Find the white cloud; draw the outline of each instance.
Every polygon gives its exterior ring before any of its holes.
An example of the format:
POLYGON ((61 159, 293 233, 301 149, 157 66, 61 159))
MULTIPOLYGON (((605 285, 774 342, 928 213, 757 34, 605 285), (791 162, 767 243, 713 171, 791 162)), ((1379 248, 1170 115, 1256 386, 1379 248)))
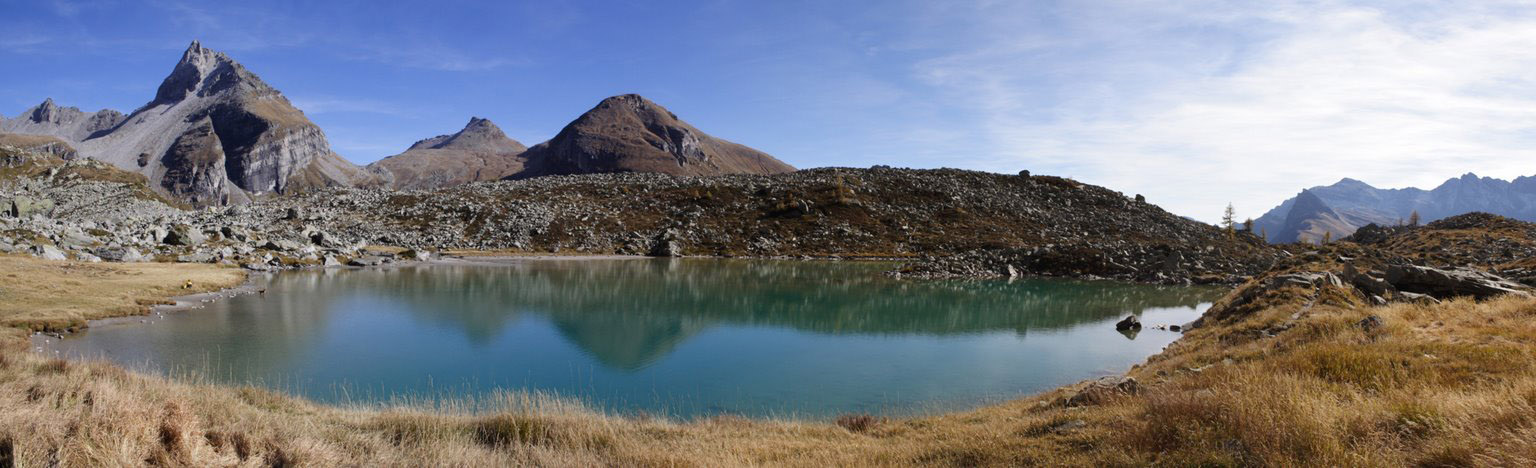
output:
POLYGON ((1228 201, 1255 217, 1306 186, 1331 183, 1346 175, 1381 186, 1430 186, 1465 172, 1502 177, 1536 174, 1536 78, 1536 20, 1482 5, 1415 16, 1369 7, 1329 3, 1277 8, 1266 1, 1250 9, 1201 7, 1202 13, 1122 8, 1110 14, 1068 16, 1064 27, 1074 35, 996 40, 988 47, 932 59, 917 65, 916 76, 939 89, 969 98, 962 102, 985 117, 982 132, 990 159, 976 161, 976 166, 993 170, 1048 169, 1122 191, 1142 193, 1171 211, 1214 221, 1228 201), (1056 55, 1048 64, 1063 82, 1042 86, 1036 56, 1056 55), (1059 59, 1080 50, 1095 54, 1078 59, 1059 59))

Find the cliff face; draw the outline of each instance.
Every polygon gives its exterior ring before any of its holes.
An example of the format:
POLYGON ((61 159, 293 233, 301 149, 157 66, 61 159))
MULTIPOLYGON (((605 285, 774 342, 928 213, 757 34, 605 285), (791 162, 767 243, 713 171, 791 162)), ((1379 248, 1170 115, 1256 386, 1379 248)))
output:
POLYGON ((711 136, 683 121, 663 107, 638 95, 629 94, 607 98, 565 127, 553 139, 535 146, 526 153, 528 169, 513 178, 523 178, 548 175, 625 172, 652 172, 679 175, 768 174, 792 172, 794 168, 760 151, 711 136))
POLYGON ((194 41, 158 89, 154 99, 128 116, 108 110, 88 115, 76 109, 56 107, 50 99, 21 117, 1 123, 8 132, 57 136, 71 143, 83 155, 147 175, 152 186, 196 205, 239 204, 270 194, 285 194, 327 186, 367 184, 374 178, 332 152, 322 131, 280 93, 225 54, 207 49, 194 41))

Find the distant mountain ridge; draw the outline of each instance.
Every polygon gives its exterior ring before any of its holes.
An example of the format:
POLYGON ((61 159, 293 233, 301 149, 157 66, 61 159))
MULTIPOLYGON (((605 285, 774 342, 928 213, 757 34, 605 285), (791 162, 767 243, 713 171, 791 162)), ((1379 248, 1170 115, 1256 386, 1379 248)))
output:
POLYGON ((605 99, 569 124, 552 139, 529 148, 508 137, 488 119, 475 118, 459 133, 438 136, 418 141, 404 152, 369 165, 368 169, 384 178, 389 186, 400 189, 421 189, 500 179, 523 179, 547 175, 635 172, 646 172, 688 176, 706 176, 732 174, 768 174, 792 172, 794 168, 758 150, 711 136, 681 120, 669 110, 639 95, 627 94, 605 99))
POLYGON ((403 153, 385 158, 366 167, 381 175, 389 186, 398 189, 416 189, 442 187, 480 181, 498 180, 521 171, 524 167, 523 153, 528 149, 523 144, 509 137, 498 127, 488 119, 472 117, 464 129, 452 134, 441 135, 416 142, 403 153))
POLYGON ((572 122, 550 140, 530 148, 510 138, 489 120, 475 117, 459 132, 420 140, 401 153, 361 168, 333 153, 323 132, 279 92, 226 54, 208 49, 195 40, 157 89, 153 99, 128 115, 110 109, 89 113, 47 100, 12 119, 0 118, 0 132, 7 140, 66 157, 91 157, 146 176, 155 189, 198 206, 241 204, 269 195, 287 194, 327 186, 385 186, 403 189, 432 188, 481 181, 592 173, 649 172, 686 176, 784 173, 796 169, 759 150, 708 135, 654 102, 633 93, 607 98, 572 122))
POLYGON ((108 109, 89 114, 72 107, 59 107, 50 98, 16 118, 0 122, 0 132, 29 135, 46 135, 60 138, 78 150, 80 156, 94 158, 145 175, 156 189, 198 205, 243 204, 263 195, 291 193, 326 186, 367 184, 373 178, 332 151, 322 131, 275 89, 223 53, 207 49, 194 40, 157 90, 155 98, 127 116, 108 109))
POLYGON ((1355 179, 1345 178, 1334 184, 1309 188, 1254 220, 1254 232, 1266 233, 1270 242, 1318 241, 1327 232, 1334 239, 1341 239, 1366 224, 1392 225, 1408 221, 1415 211, 1423 223, 1472 212, 1485 212, 1527 221, 1536 221, 1536 177, 1525 176, 1509 181, 1469 174, 1450 179, 1433 189, 1427 190, 1417 188, 1381 189, 1355 179))

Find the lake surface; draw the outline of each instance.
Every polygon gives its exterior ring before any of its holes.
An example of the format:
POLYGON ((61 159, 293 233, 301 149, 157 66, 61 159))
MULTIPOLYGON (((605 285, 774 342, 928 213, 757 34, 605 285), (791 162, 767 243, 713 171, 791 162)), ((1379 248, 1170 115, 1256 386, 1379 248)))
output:
POLYGON ((620 413, 641 412, 687 418, 718 414, 823 418, 852 412, 905 415, 978 406, 1128 369, 1176 339, 1179 334, 1148 328, 1132 338, 1115 331, 1112 323, 1133 312, 1149 326, 1193 321, 1224 290, 1063 280, 933 281, 894 280, 881 274, 892 266, 884 263, 693 259, 514 260, 494 265, 427 265, 392 268, 285 272, 260 279, 267 292, 239 296, 158 318, 106 321, 46 349, 77 358, 103 358, 145 371, 200 374, 221 382, 266 385, 329 403, 371 403, 402 397, 422 399, 482 396, 499 389, 541 391, 584 400, 588 405, 620 413))

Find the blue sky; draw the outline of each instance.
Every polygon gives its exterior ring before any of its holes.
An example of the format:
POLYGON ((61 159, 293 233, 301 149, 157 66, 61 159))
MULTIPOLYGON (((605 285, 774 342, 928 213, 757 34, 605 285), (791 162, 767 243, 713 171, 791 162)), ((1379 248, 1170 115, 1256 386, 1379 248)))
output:
POLYGON ((401 151, 415 140, 460 129, 471 116, 488 117, 525 145, 541 142, 606 96, 634 92, 652 98, 707 132, 767 151, 798 167, 891 165, 1055 174, 1142 195, 1174 212, 1213 222, 1228 202, 1254 218, 1304 187, 1354 177, 1381 187, 1428 186, 1466 172, 1506 178, 1536 174, 1536 9, 1521 2, 1259 2, 803 1, 335 2, 0 1, 0 112, 12 117, 48 96, 65 105, 130 111, 147 101, 191 39, 230 54, 284 93, 324 129, 338 152, 361 165, 401 151))

